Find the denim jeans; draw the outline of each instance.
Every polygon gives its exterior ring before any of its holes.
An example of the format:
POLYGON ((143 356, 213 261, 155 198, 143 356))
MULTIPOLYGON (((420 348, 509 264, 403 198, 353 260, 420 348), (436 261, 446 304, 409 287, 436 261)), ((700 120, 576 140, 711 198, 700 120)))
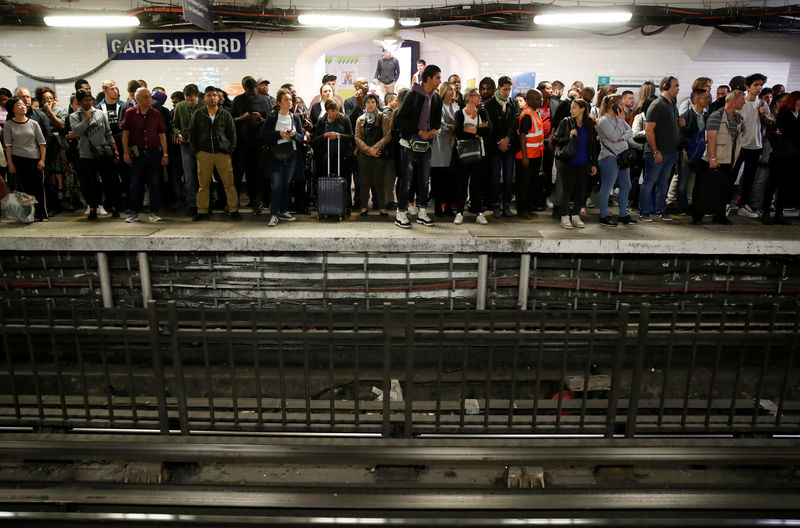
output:
POLYGON ((514 153, 510 150, 505 152, 497 152, 489 156, 489 161, 492 178, 492 187, 491 206, 497 205, 501 202, 506 204, 510 204, 513 188, 514 153))
POLYGON ((617 159, 613 156, 608 156, 598 161, 601 179, 601 185, 598 197, 601 218, 609 217, 608 202, 609 198, 615 184, 619 187, 618 201, 619 207, 619 216, 624 217, 628 215, 627 203, 629 194, 631 187, 630 172, 629 168, 619 169, 617 165, 617 159))
POLYGON ((188 207, 197 207, 196 203, 198 187, 198 169, 196 155, 189 144, 180 144, 184 178, 186 201, 188 207))
POLYGON ((685 154, 682 150, 677 153, 677 158, 678 178, 676 191, 678 208, 682 211, 686 211, 688 208, 688 184, 691 174, 691 168, 686 158, 685 154))
POLYGON ((163 169, 161 164, 162 154, 160 150, 152 150, 144 153, 130 164, 129 174, 130 176, 130 205, 131 213, 139 213, 142 208, 145 181, 149 182, 150 212, 157 212, 160 206, 160 189, 163 169))
POLYGON ((426 207, 428 200, 428 189, 430 173, 430 169, 431 151, 423 152, 415 152, 408 148, 401 146, 400 151, 400 172, 397 210, 403 212, 407 211, 409 195, 413 178, 416 174, 418 182, 418 187, 416 195, 416 202, 421 207, 426 207))
POLYGON ((644 155, 645 161, 645 170, 644 179, 640 189, 639 208, 641 214, 648 214, 664 212, 666 208, 666 199, 673 167, 674 167, 677 157, 676 153, 667 155, 662 154, 662 163, 655 163, 653 153, 647 151, 644 155))
POLYGON ((280 212, 284 212, 288 211, 289 199, 289 184, 293 177, 297 160, 297 156, 293 156, 286 162, 279 161, 270 155, 267 162, 271 185, 271 215, 276 216, 280 212))

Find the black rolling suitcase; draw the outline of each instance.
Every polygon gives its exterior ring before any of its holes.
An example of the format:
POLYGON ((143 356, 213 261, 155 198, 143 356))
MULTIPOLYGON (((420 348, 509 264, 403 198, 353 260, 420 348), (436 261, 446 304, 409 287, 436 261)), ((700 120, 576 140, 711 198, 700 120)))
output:
POLYGON ((327 175, 318 179, 318 218, 321 219, 334 217, 341 220, 348 215, 347 206, 349 202, 348 197, 347 181, 341 177, 341 145, 342 141, 340 137, 338 144, 337 161, 337 172, 336 176, 331 175, 331 159, 330 138, 328 141, 328 158, 327 162, 328 166, 327 175))

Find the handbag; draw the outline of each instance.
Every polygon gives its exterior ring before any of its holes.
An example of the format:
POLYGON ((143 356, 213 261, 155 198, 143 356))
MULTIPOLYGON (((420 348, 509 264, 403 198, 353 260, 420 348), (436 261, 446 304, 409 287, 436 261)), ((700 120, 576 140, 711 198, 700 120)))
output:
MULTIPOLYGON (((294 140, 290 140, 282 143, 278 143, 272 146, 271 151, 274 158, 278 161, 286 163, 294 157, 296 152, 296 148, 294 140)), ((294 132, 294 122, 292 118, 292 126, 291 131, 294 132)))
POLYGON ((568 162, 574 157, 577 152, 578 144, 578 137, 576 136, 570 138, 568 142, 562 145, 557 145, 554 155, 555 158, 561 161, 568 162))
POLYGON ((704 130, 697 132, 693 137, 688 140, 685 150, 688 159, 692 161, 699 161, 702 157, 707 147, 707 142, 705 132, 704 130))
POLYGON ((482 157, 482 148, 480 139, 474 139, 472 140, 458 140, 456 147, 459 161, 467 163, 477 161, 482 157))

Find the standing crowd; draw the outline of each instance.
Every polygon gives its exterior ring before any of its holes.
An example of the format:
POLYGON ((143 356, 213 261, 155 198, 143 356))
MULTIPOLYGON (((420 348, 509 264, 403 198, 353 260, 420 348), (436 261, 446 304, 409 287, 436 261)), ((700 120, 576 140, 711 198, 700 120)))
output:
POLYGON ((728 224, 732 212, 768 223, 787 224, 783 209, 796 204, 800 147, 800 92, 785 93, 783 86, 766 87, 765 75, 736 76, 712 94, 713 80, 701 76, 692 83, 689 98, 679 104, 680 81, 673 76, 620 93, 611 86, 588 87, 577 81, 568 88, 561 81, 543 81, 526 93, 513 94, 511 77, 481 78, 477 88, 462 89, 459 74, 443 79, 441 69, 420 59, 412 88, 393 92, 400 72, 397 60, 387 51, 380 57, 374 79, 384 93, 370 92, 367 78, 354 79, 355 95, 345 100, 336 93, 336 76, 324 75, 318 94, 307 106, 291 84, 283 84, 274 98, 269 93, 269 81, 248 76, 242 79, 243 93, 230 100, 223 90, 190 84, 170 96, 174 109, 166 110, 167 91, 140 80, 128 81, 124 98, 114 80, 105 81, 97 98, 86 79, 77 80, 67 108, 60 106, 53 88, 0 90, 1 168, 9 186, 36 196, 35 218, 46 222, 51 214, 82 208, 90 221, 106 215, 136 223, 146 206, 152 223, 160 221, 162 207, 183 208, 197 222, 222 209, 231 220, 239 220, 241 199, 256 216, 269 210, 267 226, 295 220, 295 214, 309 214, 320 194, 319 177, 335 176, 345 181, 344 207, 367 217, 371 208, 386 217, 392 210, 399 228, 433 225, 435 216, 460 225, 468 212, 480 225, 515 215, 528 220, 549 209, 564 229, 585 228, 586 207, 595 199, 601 227, 614 227, 652 221, 671 222, 674 214, 690 215, 696 225, 708 214, 717 223, 728 224))

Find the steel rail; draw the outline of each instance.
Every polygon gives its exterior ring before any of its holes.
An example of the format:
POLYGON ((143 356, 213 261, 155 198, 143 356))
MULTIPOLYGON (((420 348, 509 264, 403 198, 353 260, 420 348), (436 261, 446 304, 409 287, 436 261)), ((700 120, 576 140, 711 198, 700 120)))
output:
POLYGON ((140 435, 77 435, 75 439, 67 440, 61 435, 10 434, 0 439, 0 457, 16 459, 67 460, 139 460, 181 462, 218 461, 290 463, 383 464, 406 465, 412 464, 507 465, 528 465, 581 463, 586 464, 653 464, 693 463, 742 466, 789 465, 800 463, 800 440, 792 439, 670 439, 605 439, 601 438, 523 439, 415 439, 405 440, 316 437, 195 437, 140 435))

